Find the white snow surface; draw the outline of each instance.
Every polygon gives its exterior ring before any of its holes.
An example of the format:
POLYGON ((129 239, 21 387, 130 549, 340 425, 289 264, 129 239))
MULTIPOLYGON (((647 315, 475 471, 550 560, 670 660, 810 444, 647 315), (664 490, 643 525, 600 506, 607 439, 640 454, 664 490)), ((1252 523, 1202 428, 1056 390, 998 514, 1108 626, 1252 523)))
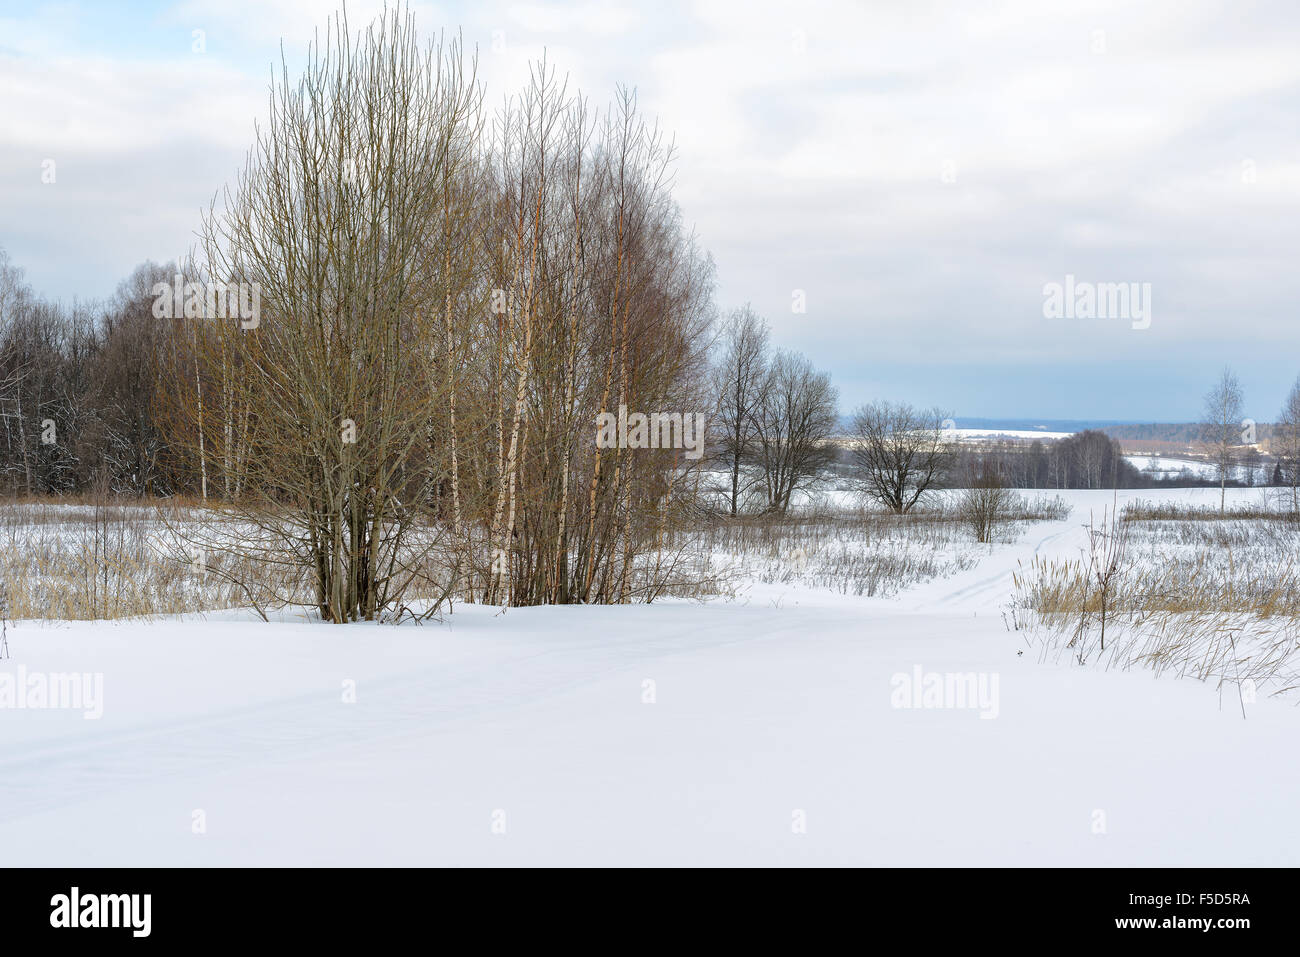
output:
POLYGON ((1005 438, 1050 440, 1066 438, 1075 434, 1071 432, 1049 431, 1034 429, 1023 430, 994 428, 975 429, 967 428, 952 428, 944 433, 960 440, 970 440, 988 438, 1005 438))
MULTIPOLYGON (((1179 478, 1184 472, 1194 479, 1215 480, 1218 474, 1216 464, 1203 459, 1182 458, 1177 456, 1143 455, 1129 455, 1124 457, 1139 471, 1155 473, 1161 479, 1170 479, 1179 478)), ((1252 469, 1245 466, 1233 465, 1230 471, 1230 477, 1235 480, 1245 482, 1248 478, 1255 483, 1262 486, 1268 481, 1270 469, 1262 466, 1252 469), (1254 471, 1253 479, 1249 474, 1254 471)))
MULTIPOLYGON (((1067 492, 1075 510, 1068 520, 1030 525, 1015 545, 989 546, 976 568, 884 600, 779 585, 751 587, 735 602, 511 609, 458 606, 443 624, 333 626, 294 619, 265 623, 240 612, 154 622, 21 622, 8 629, 12 656, 0 670, 103 673, 103 717, 88 721, 76 710, 0 710, 0 865, 1293 865, 1300 863, 1300 769, 1295 758, 1300 712, 1287 700, 1263 698, 1242 716, 1237 700, 1203 683, 1043 662, 1000 617, 1018 560, 1078 554, 1089 512, 1111 507, 1111 492, 1067 492), (998 676, 997 717, 970 709, 895 709, 891 677, 924 670, 998 676), (343 703, 345 682, 355 682, 356 703, 343 703)), ((1142 491, 1119 496, 1216 502, 1219 490, 1142 491)), ((1257 503, 1259 491, 1229 490, 1235 501, 1257 503)))

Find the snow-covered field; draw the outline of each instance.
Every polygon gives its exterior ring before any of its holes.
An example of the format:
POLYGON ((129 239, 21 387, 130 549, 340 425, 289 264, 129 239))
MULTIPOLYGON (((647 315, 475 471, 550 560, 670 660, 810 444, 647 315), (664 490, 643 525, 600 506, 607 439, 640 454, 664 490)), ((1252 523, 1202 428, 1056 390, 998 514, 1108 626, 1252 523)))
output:
POLYGON ((1025 430, 994 428, 954 428, 945 430, 945 434, 955 438, 960 441, 993 438, 1028 439, 1050 440, 1066 438, 1075 433, 1070 432, 1050 431, 1034 429, 1025 430))
MULTIPOLYGON (((1168 480, 1182 478, 1201 480, 1216 480, 1218 473, 1214 464, 1204 459, 1182 458, 1175 456, 1147 455, 1127 455, 1125 459, 1140 471, 1150 473, 1159 479, 1168 480)), ((1233 466, 1231 470, 1231 479, 1242 482, 1251 481, 1258 485, 1264 485, 1269 479, 1269 470, 1263 467, 1249 468, 1242 466, 1233 466)))
MULTIPOLYGON (((1111 507, 1112 492, 1066 492, 1074 510, 1068 519, 1027 525, 1014 544, 980 546, 977 565, 879 599, 779 583, 749 583, 734 601, 508 610, 461 606, 442 624, 338 627, 285 619, 266 624, 240 611, 150 622, 20 622, 7 630, 12 659, 0 662, 0 674, 102 674, 101 718, 73 709, 0 709, 0 865, 598 864, 637 865, 1294 865, 1300 862, 1300 769, 1295 760, 1300 714, 1292 701, 1264 697, 1246 710, 1203 683, 1043 662, 1002 620, 1014 570, 1035 556, 1078 557, 1090 511, 1111 507), (919 675, 970 674, 984 696, 961 707, 900 707, 919 675)), ((1128 498, 1218 504, 1217 489, 1119 493, 1128 498)), ((1229 490, 1234 503, 1258 505, 1260 491, 1229 490)))

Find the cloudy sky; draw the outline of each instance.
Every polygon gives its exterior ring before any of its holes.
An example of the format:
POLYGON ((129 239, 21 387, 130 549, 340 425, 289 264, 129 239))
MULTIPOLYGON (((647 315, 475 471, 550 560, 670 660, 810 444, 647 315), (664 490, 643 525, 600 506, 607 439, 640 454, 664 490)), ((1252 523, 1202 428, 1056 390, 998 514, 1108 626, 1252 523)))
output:
MULTIPOLYGON (((750 302, 770 320, 777 344, 802 351, 834 376, 844 410, 878 396, 944 406, 956 416, 1191 421, 1218 369, 1229 363, 1244 381, 1249 416, 1270 421, 1300 370, 1300 4, 1285 2, 872 2, 481 2, 414 5, 423 31, 459 30, 477 48, 489 103, 519 89, 542 51, 594 103, 605 103, 619 82, 636 87, 642 106, 677 137, 677 199, 717 263, 720 308, 750 302), (1122 318, 1046 318, 1044 285, 1074 282, 1150 284, 1150 327, 1122 318)), ((242 162, 282 43, 293 63, 337 0, 209 0, 58 3, 0 0, 0 243, 38 292, 53 298, 101 299, 143 259, 169 260, 190 246, 202 209, 242 162)), ((380 4, 348 3, 354 27, 368 20, 380 4)))

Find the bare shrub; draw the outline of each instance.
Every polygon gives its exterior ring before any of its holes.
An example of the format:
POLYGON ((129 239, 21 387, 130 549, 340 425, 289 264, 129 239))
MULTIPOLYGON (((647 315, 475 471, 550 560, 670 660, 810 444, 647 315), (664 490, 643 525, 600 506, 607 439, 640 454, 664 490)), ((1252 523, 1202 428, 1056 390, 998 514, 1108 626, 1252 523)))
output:
POLYGON ((989 543, 995 531, 1010 520, 1015 511, 1019 497, 1009 489, 995 473, 985 473, 974 478, 970 483, 970 487, 961 491, 957 507, 978 543, 989 543))

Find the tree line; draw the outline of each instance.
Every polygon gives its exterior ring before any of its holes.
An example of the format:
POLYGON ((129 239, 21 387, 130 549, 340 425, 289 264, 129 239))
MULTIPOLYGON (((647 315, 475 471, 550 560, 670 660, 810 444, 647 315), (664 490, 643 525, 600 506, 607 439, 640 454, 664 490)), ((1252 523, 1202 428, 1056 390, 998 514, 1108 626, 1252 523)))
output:
POLYGON ((34 294, 21 271, 0 248, 0 463, 0 484, 9 495, 42 496, 98 489, 127 494, 172 493, 184 482, 159 428, 155 355, 167 332, 150 315, 152 281, 161 268, 146 264, 121 283, 114 296, 102 303, 54 304, 34 294))

